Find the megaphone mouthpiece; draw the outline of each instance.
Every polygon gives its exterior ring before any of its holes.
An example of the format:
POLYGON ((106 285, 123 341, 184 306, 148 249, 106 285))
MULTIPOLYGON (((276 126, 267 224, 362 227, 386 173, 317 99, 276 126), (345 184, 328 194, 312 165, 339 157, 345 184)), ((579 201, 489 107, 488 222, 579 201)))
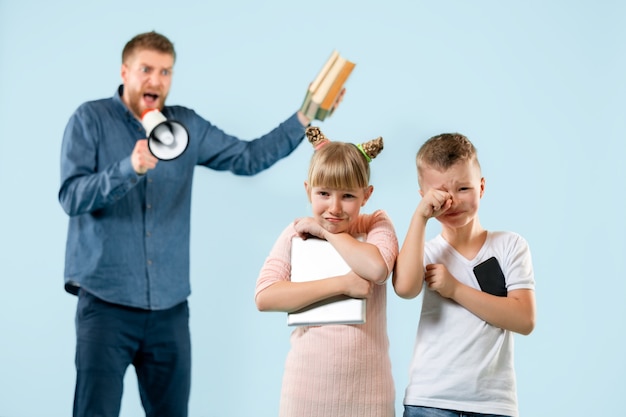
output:
POLYGON ((152 134, 155 138, 165 145, 170 147, 174 141, 174 136, 172 132, 166 123, 162 123, 154 128, 152 134))

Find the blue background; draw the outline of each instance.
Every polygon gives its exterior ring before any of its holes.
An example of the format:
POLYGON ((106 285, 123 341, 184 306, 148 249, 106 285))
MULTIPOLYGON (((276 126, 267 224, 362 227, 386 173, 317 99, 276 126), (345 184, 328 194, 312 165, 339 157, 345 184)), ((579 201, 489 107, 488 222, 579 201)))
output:
MULTIPOLYGON (((623 409, 626 366, 623 349, 626 312, 624 160, 626 6, 620 1, 318 1, 311 2, 232 0, 225 2, 172 2, 0 0, 0 394, 0 417, 68 416, 71 412, 74 382, 74 316, 76 299, 63 291, 63 261, 67 218, 58 203, 60 139, 69 116, 84 101, 111 96, 119 83, 122 45, 137 33, 156 29, 174 41, 178 55, 169 103, 187 105, 228 132, 248 140, 271 129, 300 106, 307 86, 334 48, 358 64, 347 84, 347 95, 335 115, 319 125, 331 139, 359 142, 383 135, 386 148, 372 165, 375 191, 365 211, 383 208, 392 216, 401 243, 418 198, 414 155, 422 141, 437 133, 458 131, 468 135, 478 149, 487 185, 481 208, 481 223, 490 230, 512 230, 524 235, 531 245, 537 282, 538 323, 531 336, 516 336, 516 363, 522 416, 570 416, 615 415, 623 409)), ((192 208, 191 323, 193 346, 193 381, 189 416, 276 416, 282 372, 290 331, 283 313, 258 313, 252 300, 257 273, 280 230, 293 218, 310 213, 302 186, 312 149, 307 144, 267 171, 249 179, 197 168, 192 208)), ((399 416, 421 300, 400 300, 389 287, 388 325, 397 398, 399 416)), ((127 374, 122 416, 142 416, 133 368, 127 374)), ((433 222, 428 235, 438 233, 439 226, 433 222)))

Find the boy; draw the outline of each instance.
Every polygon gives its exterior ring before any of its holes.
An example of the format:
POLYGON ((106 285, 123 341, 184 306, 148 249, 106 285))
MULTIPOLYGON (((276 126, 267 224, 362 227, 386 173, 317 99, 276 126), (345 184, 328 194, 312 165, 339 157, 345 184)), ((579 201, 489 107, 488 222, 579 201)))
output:
POLYGON ((501 416, 518 416, 513 353, 513 332, 527 335, 534 329, 535 319, 534 278, 530 253, 526 240, 513 232, 489 232, 481 227, 478 216, 479 203, 484 193, 485 183, 474 146, 464 135, 456 134, 440 134, 425 142, 417 153, 416 160, 421 199, 415 211, 397 260, 393 278, 394 291, 400 296, 409 299, 417 296, 425 283, 429 291, 425 291, 415 347, 410 369, 410 379, 404 398, 404 417, 501 416), (441 234, 425 243, 426 221, 434 217, 442 224, 441 234))

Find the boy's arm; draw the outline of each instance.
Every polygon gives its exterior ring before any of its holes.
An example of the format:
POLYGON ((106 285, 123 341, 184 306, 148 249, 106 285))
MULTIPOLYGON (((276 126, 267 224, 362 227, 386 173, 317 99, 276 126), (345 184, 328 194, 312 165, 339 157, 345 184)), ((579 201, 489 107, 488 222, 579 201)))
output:
POLYGON ((452 204, 452 196, 447 192, 435 189, 429 189, 422 197, 413 215, 403 244, 396 261, 392 281, 396 294, 403 298, 409 299, 417 296, 421 291, 424 280, 424 267, 423 262, 424 254, 425 231, 427 222, 430 218, 439 216, 449 210, 452 204))
POLYGON ((453 300, 483 320, 492 325, 503 329, 526 335, 534 330, 535 320, 535 304, 534 291, 530 289, 522 289, 512 290, 504 297, 493 295, 471 287, 460 282, 453 276, 449 272, 443 264, 430 264, 426 266, 425 279, 430 290, 436 291, 443 297, 453 300))
POLYGON ((530 334, 534 328, 536 312, 535 299, 534 291, 529 289, 521 289, 509 291, 506 297, 501 297, 489 294, 459 283, 451 298, 474 314, 493 326, 525 335, 530 334))
POLYGON ((424 251, 425 231, 428 218, 424 217, 420 211, 416 210, 413 215, 404 241, 397 258, 392 279, 394 290, 400 297, 408 299, 416 297, 421 291, 424 279, 424 272, 423 259, 424 251))
POLYGON ((293 312, 301 309, 319 301, 338 295, 344 295, 355 298, 368 298, 373 292, 373 283, 360 277, 350 270, 347 274, 313 281, 302 282, 278 281, 272 284, 258 293, 255 299, 257 307, 260 311, 274 311, 293 312))

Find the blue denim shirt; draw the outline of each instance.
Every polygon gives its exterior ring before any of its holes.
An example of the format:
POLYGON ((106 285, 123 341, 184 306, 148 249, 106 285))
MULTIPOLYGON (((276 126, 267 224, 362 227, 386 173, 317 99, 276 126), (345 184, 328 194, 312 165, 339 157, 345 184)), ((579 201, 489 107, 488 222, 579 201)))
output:
POLYGON ((189 146, 181 156, 171 161, 160 161, 155 168, 140 176, 132 168, 130 156, 137 140, 146 138, 146 131, 121 100, 122 85, 112 98, 83 103, 71 117, 64 132, 61 155, 61 184, 58 198, 65 212, 70 215, 65 260, 65 289, 75 295, 81 287, 101 299, 117 304, 153 310, 169 308, 185 300, 190 293, 189 266, 190 216, 192 182, 195 165, 203 165, 214 170, 227 170, 239 175, 253 175, 267 168, 293 151, 304 137, 304 129, 295 114, 269 133, 255 140, 244 141, 225 133, 190 109, 179 106, 166 106, 163 110, 164 117, 181 122, 189 130, 189 146))

